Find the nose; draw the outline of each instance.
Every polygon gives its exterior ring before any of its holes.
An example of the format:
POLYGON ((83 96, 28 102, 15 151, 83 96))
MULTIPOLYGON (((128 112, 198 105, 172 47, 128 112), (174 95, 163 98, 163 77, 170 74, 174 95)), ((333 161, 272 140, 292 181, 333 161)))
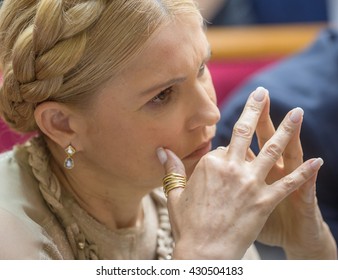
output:
POLYGON ((217 106, 216 95, 213 86, 208 87, 204 87, 204 86, 200 84, 196 84, 194 94, 192 94, 188 104, 190 103, 189 107, 191 111, 187 124, 189 130, 193 130, 200 127, 211 126, 216 124, 220 119, 220 112, 217 106))

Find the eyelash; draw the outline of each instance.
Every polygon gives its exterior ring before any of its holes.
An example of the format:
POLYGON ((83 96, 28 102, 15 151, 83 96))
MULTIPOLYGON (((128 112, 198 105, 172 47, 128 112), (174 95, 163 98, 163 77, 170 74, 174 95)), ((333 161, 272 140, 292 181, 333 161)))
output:
POLYGON ((198 76, 199 77, 203 76, 204 72, 205 72, 206 64, 204 63, 200 66, 198 76))
MULTIPOLYGON (((172 92, 173 94, 173 86, 166 88, 153 98, 151 99, 150 103, 154 104, 155 105, 165 105, 170 102, 171 96, 172 92)), ((203 75, 205 71, 206 65, 204 62, 199 68, 198 77, 204 76, 203 75)))
POLYGON ((167 104, 170 100, 170 96, 173 92, 173 86, 166 88, 153 98, 152 97, 151 103, 153 103, 155 105, 163 105, 167 104))

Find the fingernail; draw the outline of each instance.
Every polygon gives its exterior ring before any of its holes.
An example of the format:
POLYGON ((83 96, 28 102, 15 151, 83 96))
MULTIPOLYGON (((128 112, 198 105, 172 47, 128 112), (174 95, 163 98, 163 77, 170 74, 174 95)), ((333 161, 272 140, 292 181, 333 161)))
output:
POLYGON ((324 163, 323 159, 322 158, 318 158, 316 159, 310 163, 311 167, 315 170, 318 170, 324 163))
POLYGON ((294 123, 298 123, 302 118, 304 114, 304 112, 302 108, 298 107, 296 108, 291 112, 290 116, 290 120, 294 123))
POLYGON ((263 101, 266 94, 267 94, 267 90, 263 87, 257 87, 257 88, 254 93, 253 96, 255 100, 259 102, 263 101))
POLYGON ((162 165, 164 165, 166 162, 168 158, 166 153, 162 147, 161 147, 156 150, 158 158, 162 165))

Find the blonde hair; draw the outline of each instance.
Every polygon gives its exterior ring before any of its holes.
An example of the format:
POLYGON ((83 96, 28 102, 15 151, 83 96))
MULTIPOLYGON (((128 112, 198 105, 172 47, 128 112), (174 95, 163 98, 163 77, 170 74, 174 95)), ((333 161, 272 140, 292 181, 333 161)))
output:
POLYGON ((34 117, 34 111, 37 105, 46 101, 53 101, 60 102, 81 108, 86 107, 103 84, 113 78, 136 55, 141 51, 149 37, 162 25, 168 23, 179 13, 199 13, 193 0, 42 0, 5 0, 0 12, 0 61, 3 74, 3 84, 0 90, 0 114, 7 123, 14 129, 21 132, 33 131, 37 129, 34 117))

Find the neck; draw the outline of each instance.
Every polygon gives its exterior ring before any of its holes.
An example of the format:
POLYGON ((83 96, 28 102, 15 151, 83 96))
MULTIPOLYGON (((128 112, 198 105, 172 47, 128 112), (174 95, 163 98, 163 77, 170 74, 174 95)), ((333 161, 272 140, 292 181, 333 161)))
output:
POLYGON ((130 227, 141 226, 143 219, 142 199, 150 190, 139 191, 142 189, 131 185, 108 176, 102 176, 88 171, 81 173, 81 168, 69 170, 66 170, 54 161, 52 164, 52 170, 58 178, 64 190, 71 194, 74 198, 76 202, 94 218, 111 230, 130 227))

